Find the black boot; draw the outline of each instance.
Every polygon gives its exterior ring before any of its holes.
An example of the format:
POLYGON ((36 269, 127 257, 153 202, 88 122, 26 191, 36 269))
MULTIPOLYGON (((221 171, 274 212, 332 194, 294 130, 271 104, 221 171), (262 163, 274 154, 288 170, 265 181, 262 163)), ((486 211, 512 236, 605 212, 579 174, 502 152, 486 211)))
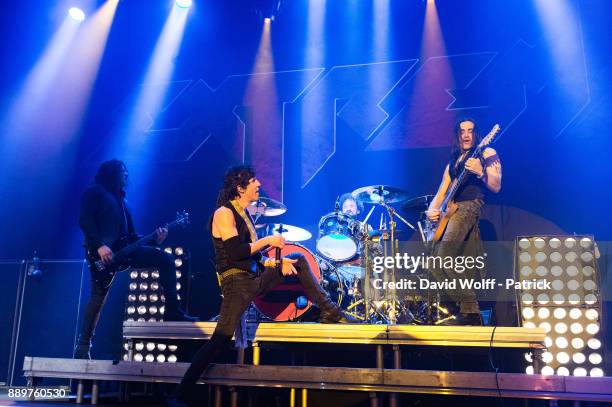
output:
POLYGON ((338 306, 334 304, 328 299, 322 303, 324 304, 318 304, 321 310, 319 318, 319 323, 358 323, 362 321, 360 321, 341 310, 338 306))
POLYGON ((458 313, 454 318, 448 319, 439 325, 450 326, 482 326, 483 324, 482 319, 480 313, 458 313))
POLYGON ((75 359, 83 359, 90 360, 91 358, 90 352, 91 346, 91 342, 89 339, 85 339, 80 335, 76 346, 74 350, 73 357, 75 359))

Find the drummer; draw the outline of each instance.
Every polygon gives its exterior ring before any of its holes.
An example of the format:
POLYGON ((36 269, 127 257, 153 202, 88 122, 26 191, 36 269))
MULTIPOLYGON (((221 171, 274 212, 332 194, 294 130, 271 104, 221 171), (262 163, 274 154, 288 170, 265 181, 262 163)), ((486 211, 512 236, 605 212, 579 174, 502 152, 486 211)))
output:
MULTIPOLYGON (((364 207, 362 202, 358 200, 350 193, 343 193, 338 199, 338 205, 340 210, 342 214, 347 215, 356 220, 359 221, 363 228, 363 220, 357 217, 363 212, 364 207)), ((371 236, 374 230, 368 223, 368 232, 371 236)))
POLYGON ((338 200, 340 209, 343 214, 348 215, 355 218, 363 211, 363 203, 355 199, 351 193, 345 193, 340 196, 338 200))

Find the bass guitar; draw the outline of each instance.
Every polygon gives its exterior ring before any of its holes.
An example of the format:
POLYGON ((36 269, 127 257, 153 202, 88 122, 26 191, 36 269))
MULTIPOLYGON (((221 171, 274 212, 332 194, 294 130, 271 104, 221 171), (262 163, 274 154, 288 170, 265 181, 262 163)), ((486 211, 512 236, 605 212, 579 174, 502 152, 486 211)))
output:
MULTIPOLYGON (((156 230, 134 241, 128 237, 119 240, 110 247, 113 252, 113 260, 109 263, 104 263, 101 259, 96 249, 87 249, 87 259, 93 280, 104 287, 109 287, 115 277, 116 273, 129 270, 130 266, 123 265, 122 262, 132 253, 139 248, 151 242, 156 237, 156 230)), ((175 220, 162 226, 170 230, 178 226, 185 227, 189 224, 189 213, 185 211, 177 212, 175 220)))

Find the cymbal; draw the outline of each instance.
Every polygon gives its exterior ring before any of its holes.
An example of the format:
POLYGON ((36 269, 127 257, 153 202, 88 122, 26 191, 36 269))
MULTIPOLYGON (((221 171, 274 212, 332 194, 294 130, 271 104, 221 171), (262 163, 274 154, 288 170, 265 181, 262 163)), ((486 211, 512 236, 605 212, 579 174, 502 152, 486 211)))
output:
POLYGON ((402 207, 403 210, 415 210, 419 211, 426 210, 433 199, 434 195, 426 195, 415 197, 407 201, 402 207))
POLYGON ((395 187, 382 185, 375 185, 359 188, 352 192, 353 197, 359 201, 365 203, 377 204, 384 200, 384 202, 388 204, 400 202, 408 199, 407 192, 401 189, 395 187))
POLYGON ((269 217, 282 215, 287 211, 287 207, 282 203, 271 198, 261 197, 258 201, 252 202, 248 207, 249 213, 253 216, 257 215, 261 216, 265 216, 269 217))
POLYGON ((270 223, 265 225, 266 229, 266 235, 282 235, 287 241, 298 242, 308 240, 313 236, 308 230, 295 226, 284 224, 274 223, 270 223))

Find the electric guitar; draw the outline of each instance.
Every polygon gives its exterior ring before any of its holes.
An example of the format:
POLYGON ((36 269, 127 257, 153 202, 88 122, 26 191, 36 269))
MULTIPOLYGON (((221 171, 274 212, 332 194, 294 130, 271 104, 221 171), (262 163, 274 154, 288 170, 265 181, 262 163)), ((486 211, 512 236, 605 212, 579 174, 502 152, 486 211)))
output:
MULTIPOLYGON (((129 270, 130 266, 123 265, 122 262, 132 253, 139 248, 151 242, 156 237, 156 230, 142 237, 135 241, 131 241, 130 237, 123 238, 110 246, 113 253, 113 258, 111 262, 106 264, 102 261, 96 249, 87 248, 87 259, 93 280, 104 287, 109 287, 115 277, 116 273, 129 270)), ((189 223, 189 213, 185 211, 177 212, 175 220, 163 226, 169 230, 177 226, 186 227, 189 223)))
MULTIPOLYGON (((423 233, 426 241, 440 241, 448 223, 453 214, 457 212, 458 206, 453 200, 459 188, 462 184, 468 172, 464 166, 450 186, 440 206, 440 217, 437 222, 427 219, 424 223, 423 233)), ((493 143, 495 137, 501 129, 497 123, 488 134, 482 140, 474 150, 469 158, 474 158, 480 155, 484 148, 493 143)))

